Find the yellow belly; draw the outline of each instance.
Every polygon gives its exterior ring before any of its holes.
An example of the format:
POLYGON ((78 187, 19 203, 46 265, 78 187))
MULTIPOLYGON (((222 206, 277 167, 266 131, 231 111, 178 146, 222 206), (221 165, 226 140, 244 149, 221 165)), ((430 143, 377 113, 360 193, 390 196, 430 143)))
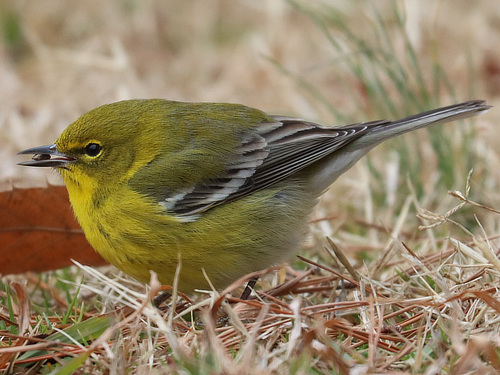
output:
POLYGON ((166 212, 161 206, 149 198, 143 196, 125 187, 99 199, 80 196, 68 186, 75 214, 91 245, 108 261, 126 273, 143 282, 149 281, 151 270, 157 273, 161 283, 172 285, 179 254, 182 262, 179 290, 189 294, 195 289, 203 289, 209 286, 201 270, 204 270, 216 288, 222 288, 247 273, 268 267, 289 258, 289 253, 296 250, 304 233, 304 219, 313 204, 312 200, 303 201, 303 193, 296 183, 293 188, 278 185, 274 188, 258 192, 249 196, 211 209, 203 213, 195 220, 187 222, 166 212))

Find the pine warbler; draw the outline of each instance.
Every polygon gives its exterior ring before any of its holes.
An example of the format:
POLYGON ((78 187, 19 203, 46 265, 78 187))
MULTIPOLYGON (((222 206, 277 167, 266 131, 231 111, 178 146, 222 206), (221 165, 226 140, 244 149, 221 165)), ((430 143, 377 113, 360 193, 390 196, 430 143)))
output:
POLYGON ((32 160, 19 163, 26 166, 53 167, 60 173, 66 185, 74 212, 90 244, 110 263, 139 280, 147 282, 153 269, 162 283, 172 285, 179 253, 182 261, 179 289, 186 293, 208 286, 203 269, 216 287, 221 288, 245 274, 284 261, 299 247, 306 230, 306 218, 320 195, 343 173, 372 148, 387 139, 425 126, 464 118, 484 112, 490 107, 483 101, 471 101, 422 113, 396 121, 379 121, 329 128, 299 119, 272 115, 242 105, 210 103, 185 103, 156 99, 123 101, 101 106, 86 113, 66 128, 54 144, 24 150, 19 154, 34 154, 32 160))

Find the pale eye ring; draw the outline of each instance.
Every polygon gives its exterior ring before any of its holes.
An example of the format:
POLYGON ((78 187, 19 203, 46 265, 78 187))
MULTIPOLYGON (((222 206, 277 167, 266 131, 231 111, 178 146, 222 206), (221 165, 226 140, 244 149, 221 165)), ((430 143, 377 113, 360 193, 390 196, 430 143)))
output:
POLYGON ((89 143, 85 148, 85 152, 88 156, 95 157, 101 153, 102 147, 100 144, 96 143, 89 143))

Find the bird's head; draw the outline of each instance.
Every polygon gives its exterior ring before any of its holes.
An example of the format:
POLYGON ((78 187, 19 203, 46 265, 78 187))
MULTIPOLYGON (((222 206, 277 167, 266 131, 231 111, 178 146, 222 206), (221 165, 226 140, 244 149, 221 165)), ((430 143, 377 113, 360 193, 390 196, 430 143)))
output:
POLYGON ((32 160, 21 162, 19 165, 39 167, 52 167, 58 171, 67 185, 79 185, 84 182, 101 187, 109 187, 131 177, 135 172, 153 159, 159 151, 160 147, 159 142, 162 137, 157 126, 151 126, 158 123, 157 112, 151 106, 160 105, 154 101, 129 100, 101 106, 88 112, 67 127, 61 134, 54 144, 32 148, 20 152, 19 154, 33 154, 32 160))

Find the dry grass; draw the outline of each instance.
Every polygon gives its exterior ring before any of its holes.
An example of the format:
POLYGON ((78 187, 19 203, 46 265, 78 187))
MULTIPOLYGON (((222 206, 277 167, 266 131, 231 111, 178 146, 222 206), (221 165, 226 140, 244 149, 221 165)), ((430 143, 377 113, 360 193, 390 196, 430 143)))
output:
MULTIPOLYGON (((378 150, 339 180, 322 200, 311 222, 311 234, 301 259, 279 272, 270 270, 251 301, 238 301, 238 291, 202 294, 192 301, 179 295, 168 308, 154 309, 149 302, 160 288, 154 280, 148 289, 107 269, 104 274, 84 267, 37 275, 3 278, 0 296, 0 371, 7 373, 186 373, 263 374, 374 373, 483 374, 500 372, 498 228, 499 188, 498 138, 494 128, 495 110, 471 124, 452 124, 432 133, 423 132, 378 150)), ((329 1, 154 1, 64 2, 49 0, 42 2, 0 2, 1 43, 0 48, 0 178, 57 179, 55 175, 15 166, 15 153, 20 149, 51 142, 70 121, 99 104, 134 97, 162 97, 179 100, 239 102, 271 112, 298 116, 326 124, 398 116, 442 103, 475 98, 497 104, 500 72, 498 25, 499 13, 496 2, 436 1, 403 2, 381 1, 377 3, 338 1, 332 9, 329 1)))

